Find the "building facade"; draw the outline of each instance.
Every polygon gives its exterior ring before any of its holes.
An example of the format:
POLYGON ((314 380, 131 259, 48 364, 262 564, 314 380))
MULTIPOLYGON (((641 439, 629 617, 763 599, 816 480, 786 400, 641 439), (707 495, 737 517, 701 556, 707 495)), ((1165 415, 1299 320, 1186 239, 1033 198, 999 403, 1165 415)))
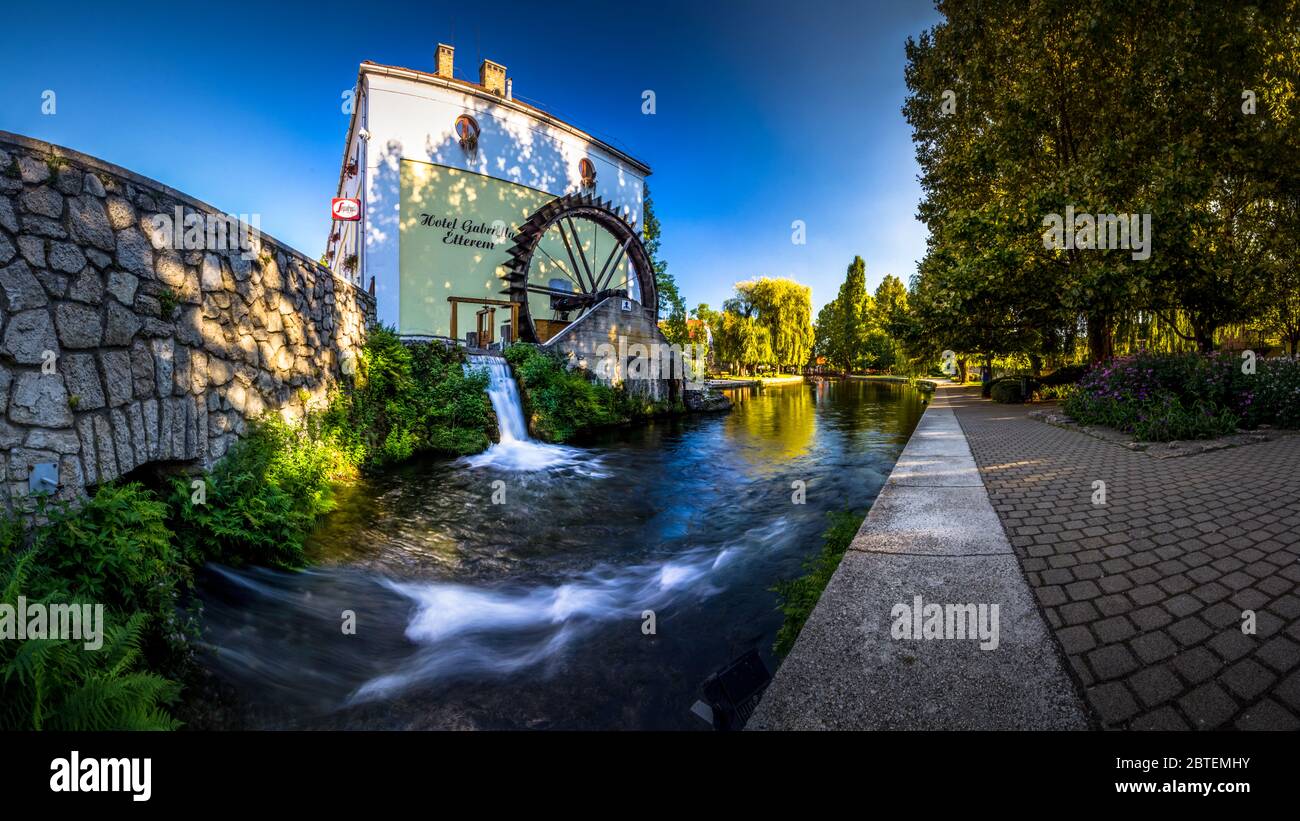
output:
POLYGON ((603 300, 616 297, 625 312, 654 316, 654 283, 638 241, 628 242, 628 232, 640 233, 644 180, 651 169, 622 151, 516 98, 506 67, 486 59, 478 68, 478 83, 456 78, 454 48, 439 44, 433 73, 364 62, 359 68, 352 116, 336 196, 361 200, 359 220, 333 222, 326 257, 335 273, 375 291, 378 319, 408 337, 443 337, 480 345, 519 339, 546 343, 603 300))

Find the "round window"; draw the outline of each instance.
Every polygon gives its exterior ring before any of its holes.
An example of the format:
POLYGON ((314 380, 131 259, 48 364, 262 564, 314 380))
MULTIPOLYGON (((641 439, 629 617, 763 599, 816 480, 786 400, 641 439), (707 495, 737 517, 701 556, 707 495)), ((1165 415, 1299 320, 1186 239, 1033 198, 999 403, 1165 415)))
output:
POLYGON ((477 147, 477 143, 480 133, 480 127, 474 119, 468 115, 460 115, 454 123, 460 146, 467 151, 472 151, 477 147))

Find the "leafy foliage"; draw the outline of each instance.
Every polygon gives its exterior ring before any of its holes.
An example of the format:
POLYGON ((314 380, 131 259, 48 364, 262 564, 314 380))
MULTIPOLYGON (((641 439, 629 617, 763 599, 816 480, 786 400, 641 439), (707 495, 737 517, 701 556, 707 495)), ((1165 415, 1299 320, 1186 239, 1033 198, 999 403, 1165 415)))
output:
POLYGON ((104 485, 78 508, 62 507, 51 512, 48 524, 37 531, 34 541, 40 560, 77 595, 127 611, 142 610, 164 621, 170 621, 179 588, 188 578, 188 572, 176 555, 166 523, 168 508, 138 483, 122 485, 104 485))
POLYGON ((525 344, 516 344, 507 349, 506 355, 522 388, 525 411, 530 419, 530 430, 538 437, 551 442, 565 442, 596 428, 628 422, 646 411, 622 391, 599 383, 586 370, 569 368, 567 362, 558 354, 525 344))
POLYGON ((1010 404, 1023 403, 1026 399, 1022 389, 1021 379, 1017 378, 1009 378, 997 381, 991 385, 990 394, 993 401, 1004 404, 1010 404))
POLYGON ((332 509, 331 484, 350 475, 353 469, 352 455, 329 433, 320 434, 305 426, 291 426, 271 415, 253 426, 248 435, 236 443, 206 478, 205 499, 195 504, 189 479, 174 479, 171 497, 172 527, 184 557, 197 564, 209 559, 237 566, 248 562, 274 567, 298 567, 303 563, 302 544, 317 518, 332 509))
POLYGON ((1300 361, 1288 359, 1258 360, 1255 373, 1243 373, 1242 360, 1231 354, 1196 354, 1166 355, 1145 353, 1104 362, 1081 381, 1079 391, 1068 398, 1064 410, 1081 423, 1104 425, 1135 434, 1141 440, 1158 441, 1204 438, 1228 434, 1240 427, 1249 428, 1264 424, 1292 427, 1300 426, 1300 361))
POLYGON ((148 602, 156 600, 151 590, 141 589, 151 575, 157 575, 158 598, 169 600, 172 566, 160 569, 148 554, 159 547, 156 543, 158 504, 131 486, 99 492, 107 498, 87 501, 96 511, 74 530, 94 545, 80 554, 80 563, 61 558, 61 571, 49 567, 50 549, 71 533, 72 512, 60 511, 56 522, 32 533, 36 546, 0 558, 0 602, 16 609, 20 595, 30 604, 104 604, 103 645, 94 651, 86 649, 84 640, 27 638, 0 640, 0 730, 127 730, 172 729, 178 726, 165 707, 179 695, 178 684, 149 669, 141 648, 147 636, 158 631, 157 612, 120 610, 113 603, 135 598, 148 602), (140 551, 130 546, 123 526, 132 516, 123 512, 124 504, 145 508, 140 516, 149 546, 140 551), (127 589, 121 592, 101 578, 87 578, 85 571, 99 561, 127 583, 127 589), (145 568, 135 569, 124 566, 132 557, 143 557, 145 568), (107 603, 90 592, 94 590, 109 594, 107 603))
POLYGON ((147 616, 137 612, 124 623, 115 624, 106 616, 104 647, 94 651, 85 650, 81 642, 67 640, 29 639, 17 644, 12 657, 0 663, 0 728, 8 730, 108 731, 113 730, 172 730, 180 726, 165 707, 179 696, 179 684, 160 675, 141 669, 141 640, 147 616))
POLYGON ((355 383, 337 396, 319 423, 319 435, 337 442, 353 462, 371 468, 402 461, 421 451, 460 455, 480 452, 488 447, 492 418, 485 394, 486 374, 464 372, 464 351, 437 343, 404 344, 392 329, 376 328, 370 332, 358 366, 355 383))
POLYGON ((1300 34, 1296 3, 1212 4, 1159 0, 1144 10, 1159 26, 1148 26, 1124 6, 1095 0, 1064 6, 1045 0, 995 0, 979 4, 940 2, 943 22, 907 43, 909 97, 903 111, 912 126, 924 193, 919 215, 930 229, 928 248, 912 286, 910 348, 922 357, 946 348, 986 356, 1019 352, 1069 359, 1085 337, 1089 363, 1109 359, 1126 334, 1132 351, 1139 340, 1211 350, 1225 327, 1253 322, 1294 347, 1300 344, 1294 238, 1300 219, 1295 192, 1300 190, 1300 130, 1294 126, 1300 109, 1300 34), (1134 259, 1127 249, 1052 249, 1042 241, 1044 215, 1063 214, 1069 204, 1086 213, 1151 215, 1155 233, 1149 259, 1134 259), (1238 89, 1251 89, 1259 107, 1246 111, 1238 89), (1224 76, 1238 78, 1231 92, 1223 87, 1224 76))
POLYGON ((759 349, 748 354, 751 361, 761 364, 771 364, 778 368, 796 368, 806 364, 813 347, 814 335, 811 313, 811 288, 786 278, 760 277, 735 284, 736 296, 724 302, 724 311, 740 318, 740 323, 747 326, 737 347, 742 351, 740 358, 744 362, 746 345, 753 345, 759 349))

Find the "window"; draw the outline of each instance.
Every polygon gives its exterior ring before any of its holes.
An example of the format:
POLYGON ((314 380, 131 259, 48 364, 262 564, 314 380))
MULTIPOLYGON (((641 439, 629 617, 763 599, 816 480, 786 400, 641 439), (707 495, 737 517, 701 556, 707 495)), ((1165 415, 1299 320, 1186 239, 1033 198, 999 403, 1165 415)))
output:
POLYGON ((596 180, 596 170, 593 162, 590 159, 584 158, 579 161, 578 166, 582 187, 590 188, 595 186, 596 180))
POLYGON ((461 148, 468 152, 476 152, 480 129, 478 123, 468 115, 460 115, 455 122, 455 128, 461 148))

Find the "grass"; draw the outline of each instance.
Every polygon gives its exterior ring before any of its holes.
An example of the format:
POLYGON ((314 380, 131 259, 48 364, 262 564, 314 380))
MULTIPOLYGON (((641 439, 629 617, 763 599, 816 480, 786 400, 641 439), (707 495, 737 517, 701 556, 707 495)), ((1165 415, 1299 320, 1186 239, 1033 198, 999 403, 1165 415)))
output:
POLYGON ((840 511, 827 514, 831 522, 822 535, 822 547, 818 554, 804 563, 805 574, 793 579, 780 581, 772 589, 778 596, 778 608, 784 615, 784 621, 777 634, 774 650, 778 656, 785 657, 790 651, 866 516, 866 512, 840 511))

